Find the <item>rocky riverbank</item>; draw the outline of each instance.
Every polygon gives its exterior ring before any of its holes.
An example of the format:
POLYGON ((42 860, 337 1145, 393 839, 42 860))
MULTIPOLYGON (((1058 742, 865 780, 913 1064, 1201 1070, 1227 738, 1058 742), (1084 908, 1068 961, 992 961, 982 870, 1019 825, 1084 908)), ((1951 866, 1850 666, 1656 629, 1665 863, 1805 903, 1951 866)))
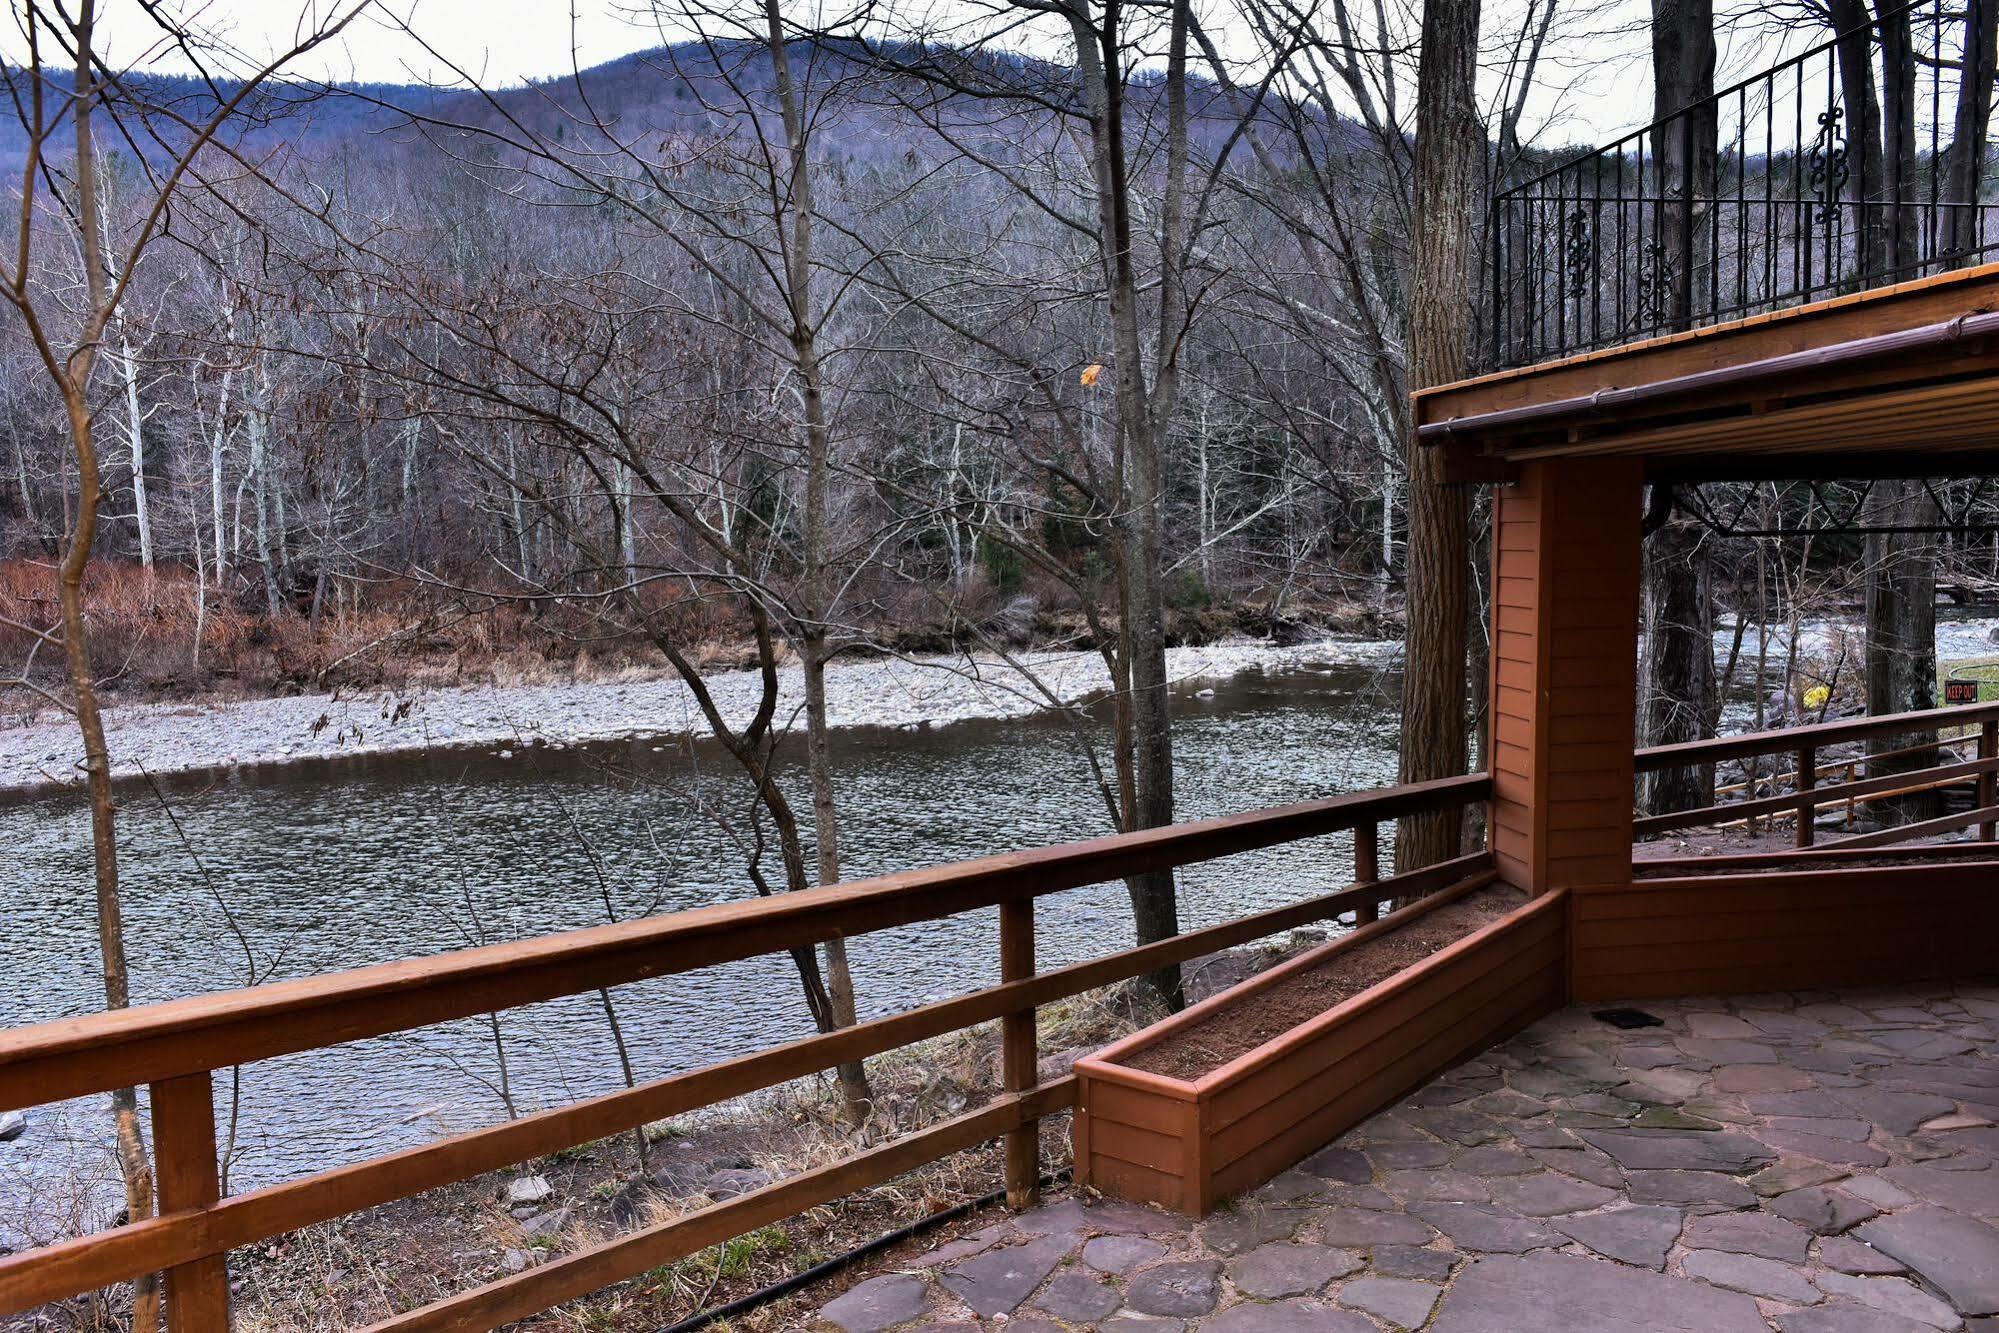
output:
MULTIPOLYGON (((693 692, 674 676, 635 677, 611 681, 356 691, 204 704, 136 704, 109 708, 104 719, 115 776, 168 775, 450 748, 502 748, 525 744, 559 745, 704 733, 706 728, 693 692)), ((983 656, 880 658, 837 663, 828 669, 828 707, 833 726, 909 727, 1018 716, 1100 697, 1111 685, 1102 660, 1095 652, 1032 652, 1007 661, 983 656)), ((1393 664, 1401 644, 1385 640, 1327 639, 1279 647, 1267 641, 1238 639, 1168 650, 1168 669, 1178 689, 1248 671, 1307 671, 1393 664)), ((75 724, 64 716, 42 715, 0 731, 0 792, 19 795, 78 782, 80 747, 75 724)), ((757 672, 719 671, 706 678, 716 705, 733 726, 753 716, 761 689, 757 672)), ((780 671, 780 718, 796 718, 803 701, 802 673, 794 666, 780 671)))

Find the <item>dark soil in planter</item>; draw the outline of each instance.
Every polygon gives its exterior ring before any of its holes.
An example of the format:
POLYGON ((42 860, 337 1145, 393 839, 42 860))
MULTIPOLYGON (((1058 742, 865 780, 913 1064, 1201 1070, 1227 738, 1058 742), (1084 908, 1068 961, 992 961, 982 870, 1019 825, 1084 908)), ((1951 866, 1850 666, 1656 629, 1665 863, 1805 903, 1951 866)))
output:
POLYGON ((1193 1081, 1416 963, 1522 905, 1526 899, 1511 887, 1496 886, 1476 891, 1383 934, 1330 955, 1324 963, 1299 972, 1238 1003, 1228 1005, 1119 1061, 1129 1067, 1172 1078, 1193 1081))

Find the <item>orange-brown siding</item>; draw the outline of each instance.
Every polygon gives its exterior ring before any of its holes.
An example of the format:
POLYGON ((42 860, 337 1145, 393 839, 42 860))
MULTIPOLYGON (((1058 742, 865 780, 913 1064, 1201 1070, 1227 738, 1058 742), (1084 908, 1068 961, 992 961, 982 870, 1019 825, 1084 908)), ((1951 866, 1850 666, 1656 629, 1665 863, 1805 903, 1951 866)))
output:
POLYGON ((1419 425, 1666 379, 1950 319, 1956 315, 1992 310, 1999 295, 1999 262, 1916 279, 1895 286, 1854 293, 1647 340, 1417 391, 1411 401, 1419 425))
POLYGON ((1574 996, 1577 1001, 1795 989, 1989 975, 1999 970, 1999 865, 1988 863, 1889 866, 1644 880, 1618 890, 1584 893, 1573 897, 1574 996))
POLYGON ((1632 460, 1528 464, 1517 483, 1497 491, 1494 542, 1492 717, 1492 842, 1495 859, 1508 881, 1536 892, 1628 882, 1638 614, 1641 467, 1632 460))

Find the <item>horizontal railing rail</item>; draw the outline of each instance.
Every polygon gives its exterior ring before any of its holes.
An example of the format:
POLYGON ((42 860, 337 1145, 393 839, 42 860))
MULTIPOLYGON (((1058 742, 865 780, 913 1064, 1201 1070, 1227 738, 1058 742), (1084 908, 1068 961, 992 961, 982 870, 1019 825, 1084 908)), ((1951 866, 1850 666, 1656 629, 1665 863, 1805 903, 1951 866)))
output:
POLYGON ((1349 795, 582 930, 0 1032, 0 1110, 145 1084, 150 1086, 160 1214, 0 1259, 0 1314, 10 1314, 155 1272, 164 1272, 169 1324, 178 1331, 226 1328, 229 1302, 225 1257, 231 1249, 992 1020, 1001 1022, 1002 1094, 986 1106, 866 1151, 395 1316, 375 1327, 396 1330, 488 1329, 541 1311, 996 1137, 1005 1141, 1008 1196, 1024 1204, 1039 1182, 1039 1121, 1073 1104, 1074 1080, 1039 1081, 1034 1022, 1037 1007, 1249 941, 1351 912, 1359 922, 1376 918, 1382 901, 1415 897, 1492 871, 1484 853, 1386 880, 1377 873, 1378 824, 1408 815, 1462 809, 1490 796, 1489 778, 1480 774, 1349 795), (398 1152, 225 1198, 219 1194, 213 1070, 992 906, 1000 908, 999 985, 398 1152), (1034 968, 1034 900, 1068 889, 1350 830, 1353 834, 1353 885, 1308 900, 1049 972, 1034 968))
POLYGON ((1640 773, 1757 756, 1794 753, 1807 741, 1819 749, 1852 742, 1919 731, 1955 729, 1999 721, 1999 700, 1982 703, 1849 718, 1639 749, 1635 753, 1635 770, 1640 773))
POLYGON ((1999 812, 1999 701, 1856 718, 1641 749, 1633 757, 1637 774, 1747 761, 1747 776, 1738 788, 1742 798, 1693 809, 1638 816, 1634 821, 1634 836, 1641 837, 1686 828, 1753 823, 1762 818, 1795 820, 1795 844, 1801 848, 1815 845, 1817 812, 1823 807, 1845 804, 1850 814, 1861 805, 1972 783, 1973 809, 1839 838, 1824 845, 1852 848, 1887 845, 1979 825, 1979 839, 1993 842, 1999 812), (1914 733, 1924 738, 1918 743, 1828 759, 1828 751, 1914 733), (1775 756, 1791 761, 1788 774, 1776 765, 1765 775, 1759 760, 1775 756), (1843 771, 1847 780, 1821 786, 1820 775, 1843 771), (1955 751, 1975 746, 1974 758, 1960 758, 1955 751), (1788 777, 1791 791, 1775 791, 1788 777), (1766 784, 1774 794, 1756 795, 1766 784))

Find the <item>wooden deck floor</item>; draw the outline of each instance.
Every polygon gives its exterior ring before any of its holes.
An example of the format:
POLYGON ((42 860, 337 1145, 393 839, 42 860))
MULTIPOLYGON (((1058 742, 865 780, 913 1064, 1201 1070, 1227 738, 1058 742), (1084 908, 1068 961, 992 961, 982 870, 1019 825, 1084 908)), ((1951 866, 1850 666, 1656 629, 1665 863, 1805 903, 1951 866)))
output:
POLYGON ((1661 1333, 1666 1332, 1892 1333, 1994 1326, 1999 1291, 1999 984, 1645 1003, 1660 1026, 1621 1030, 1580 1009, 1565 1010, 1451 1072, 1200 1226, 1142 1208, 1061 1199, 1032 1214, 978 1218, 958 1237, 863 1276, 835 1299, 821 1292, 812 1327, 845 1329, 1210 1331, 1427 1329, 1461 1333, 1661 1333))

